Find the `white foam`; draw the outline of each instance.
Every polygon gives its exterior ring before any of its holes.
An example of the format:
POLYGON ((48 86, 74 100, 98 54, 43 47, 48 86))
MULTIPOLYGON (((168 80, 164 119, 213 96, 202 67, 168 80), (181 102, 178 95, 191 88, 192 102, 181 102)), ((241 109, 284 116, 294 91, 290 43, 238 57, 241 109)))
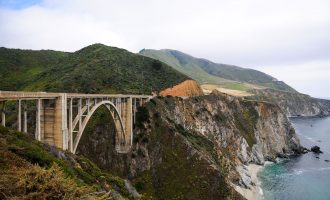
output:
POLYGON ((270 165, 275 163, 270 161, 265 161, 264 164, 264 166, 270 165))
POLYGON ((330 167, 326 167, 322 168, 312 168, 303 170, 301 169, 294 169, 293 172, 294 170, 293 174, 298 175, 302 174, 307 172, 320 171, 330 170, 330 167))
POLYGON ((318 169, 319 171, 330 170, 330 167, 326 167, 324 168, 320 168, 318 169))

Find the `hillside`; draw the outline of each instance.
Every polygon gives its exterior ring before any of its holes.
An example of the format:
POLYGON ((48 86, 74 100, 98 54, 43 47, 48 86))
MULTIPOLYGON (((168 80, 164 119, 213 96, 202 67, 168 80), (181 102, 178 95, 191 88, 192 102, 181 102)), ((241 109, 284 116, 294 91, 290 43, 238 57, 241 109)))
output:
POLYGON ((247 99, 257 100, 270 102, 274 102, 278 104, 288 116, 325 116, 330 115, 330 101, 321 99, 313 98, 311 96, 299 93, 292 93, 288 92, 269 89, 262 90, 253 90, 254 96, 244 97, 247 99))
POLYGON ((32 83, 34 79, 46 70, 52 67, 57 65, 60 61, 68 57, 69 53, 49 50, 34 51, 32 50, 8 49, 1 46, 0 51, 0 90, 15 90, 23 88, 27 85, 32 83))
POLYGON ((225 88, 232 89, 244 90, 253 88, 253 84, 264 87, 293 92, 295 92, 295 90, 281 81, 279 81, 273 77, 259 71, 251 69, 243 68, 231 65, 214 63, 205 59, 196 58, 194 57, 176 50, 165 49, 161 50, 156 50, 144 49, 139 52, 139 54, 156 59, 168 64, 179 71, 196 80, 201 84, 215 84, 220 85, 225 88))
POLYGON ((129 183, 123 179, 101 170, 93 163, 84 157, 71 154, 38 142, 28 135, 23 133, 17 132, 0 126, 0 199, 101 199, 133 199, 137 195, 136 191, 132 190, 127 187, 129 183))
POLYGON ((199 59, 178 51, 165 49, 163 50, 155 50, 143 49, 138 54, 157 59, 168 64, 179 71, 196 80, 200 83, 204 93, 208 94, 215 89, 230 95, 244 97, 253 100, 260 100, 278 104, 288 116, 294 116, 298 115, 305 116, 321 116, 330 114, 330 101, 317 99, 304 94, 301 94, 283 82, 282 81, 278 81, 273 77, 259 71, 250 69, 243 68, 231 65, 220 64, 214 63, 205 59, 199 59))
POLYGON ((6 77, 1 79, 0 90, 15 90, 38 91, 69 92, 96 93, 138 93, 151 94, 152 91, 159 91, 173 86, 189 78, 167 65, 156 60, 139 55, 134 54, 125 50, 100 44, 95 44, 72 53, 49 51, 38 51, 22 50, 1 48, 0 59, 0 77, 6 77))

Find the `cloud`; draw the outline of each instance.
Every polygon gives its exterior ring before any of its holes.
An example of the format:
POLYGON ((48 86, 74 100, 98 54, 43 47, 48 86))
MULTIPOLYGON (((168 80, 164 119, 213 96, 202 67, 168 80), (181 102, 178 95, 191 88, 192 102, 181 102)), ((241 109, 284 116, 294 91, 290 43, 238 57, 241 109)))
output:
MULTIPOLYGON (((16 48, 41 49, 52 49, 70 51, 75 51, 87 45, 98 42, 127 49, 136 52, 143 48, 150 48, 155 49, 170 48, 180 50, 195 56, 209 59, 216 62, 234 64, 241 66, 267 70, 271 66, 276 77, 290 83, 294 86, 299 82, 290 82, 306 76, 298 71, 313 71, 316 62, 330 63, 330 14, 329 9, 330 1, 326 0, 252 0, 248 1, 242 0, 229 1, 225 0, 179 0, 141 0, 137 1, 125 0, 118 1, 110 0, 44 0, 22 8, 16 8, 0 7, 0 46, 16 48), (296 71, 291 77, 285 76, 284 72, 289 66, 296 71)), ((306 93, 314 92, 310 90, 306 93)))
POLYGON ((85 15, 73 15, 67 12, 46 9, 39 6, 34 6, 26 9, 17 11, 7 10, 1 10, 0 21, 2 31, 0 33, 1 42, 0 44, 7 47, 39 49, 51 49, 73 51, 90 44, 98 42, 102 42, 107 44, 111 44, 115 46, 124 46, 129 47, 121 36, 107 27, 107 24, 91 19, 85 15))
POLYGON ((316 97, 325 97, 330 98, 329 93, 329 86, 330 64, 330 60, 322 60, 318 61, 313 61, 300 64, 292 65, 285 65, 279 66, 275 65, 271 66, 266 66, 259 69, 264 72, 276 77, 281 80, 286 80, 286 84, 287 83, 292 86, 300 92, 309 94, 316 97))

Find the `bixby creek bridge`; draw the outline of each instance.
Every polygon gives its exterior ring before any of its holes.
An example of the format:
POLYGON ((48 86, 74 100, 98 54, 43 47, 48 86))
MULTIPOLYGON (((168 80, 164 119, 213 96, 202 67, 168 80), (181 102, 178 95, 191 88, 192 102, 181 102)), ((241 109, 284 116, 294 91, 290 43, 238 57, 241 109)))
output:
POLYGON ((118 153, 127 153, 130 149, 132 145, 133 133, 133 124, 136 118, 137 107, 142 105, 149 100, 153 96, 143 95, 102 94, 57 93, 39 92, 28 92, 0 91, 1 115, 1 124, 6 127, 6 115, 8 112, 5 105, 13 101, 17 103, 14 106, 17 116, 17 121, 16 126, 18 131, 28 133, 28 107, 33 107, 35 118, 33 117, 35 129, 35 139, 47 144, 55 146, 61 149, 76 153, 77 148, 81 137, 89 120, 97 109, 101 106, 105 106, 114 122, 116 131, 115 142, 115 148, 118 153))

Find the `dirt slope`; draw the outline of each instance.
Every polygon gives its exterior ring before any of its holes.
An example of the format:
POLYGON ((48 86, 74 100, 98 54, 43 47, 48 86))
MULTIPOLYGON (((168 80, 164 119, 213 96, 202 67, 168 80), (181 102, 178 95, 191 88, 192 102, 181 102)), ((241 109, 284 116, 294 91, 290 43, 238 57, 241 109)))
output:
POLYGON ((160 92, 160 95, 163 96, 171 95, 172 96, 199 96, 203 95, 203 92, 199 85, 198 85, 196 81, 192 80, 187 80, 171 88, 168 88, 160 92))

